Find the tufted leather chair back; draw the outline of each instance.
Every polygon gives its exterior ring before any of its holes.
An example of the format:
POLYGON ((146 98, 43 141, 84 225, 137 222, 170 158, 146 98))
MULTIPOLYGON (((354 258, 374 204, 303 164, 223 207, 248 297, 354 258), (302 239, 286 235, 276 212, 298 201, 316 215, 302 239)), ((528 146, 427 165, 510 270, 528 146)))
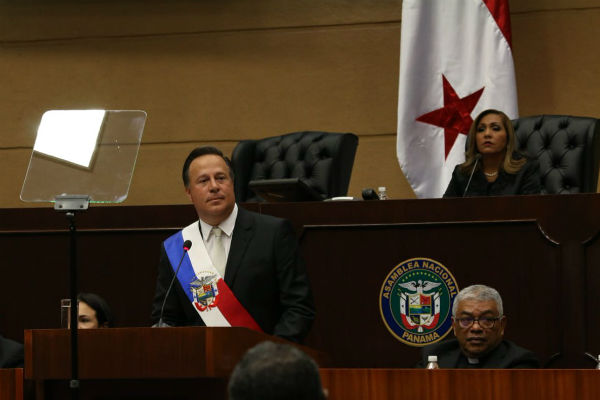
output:
POLYGON ((248 183, 252 180, 294 178, 301 178, 306 184, 320 193, 323 199, 335 196, 346 196, 359 137, 351 133, 334 133, 311 131, 302 131, 256 140, 245 140, 238 143, 232 154, 232 161, 235 178, 235 188, 236 200, 240 202, 248 202, 263 201, 248 188, 248 183))
POLYGON ((600 125, 599 120, 594 118, 553 115, 543 115, 519 118, 513 121, 516 137, 516 149, 539 161, 542 187, 542 193, 552 194, 567 193, 596 192, 600 157, 600 125))

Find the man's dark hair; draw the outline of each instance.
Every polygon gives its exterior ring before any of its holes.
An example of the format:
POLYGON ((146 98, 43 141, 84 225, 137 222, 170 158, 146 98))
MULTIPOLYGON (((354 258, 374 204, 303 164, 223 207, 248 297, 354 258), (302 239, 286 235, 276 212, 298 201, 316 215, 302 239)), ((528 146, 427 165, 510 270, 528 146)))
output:
POLYGON ((77 296, 77 300, 85 303, 96 312, 96 316, 98 323, 98 327, 111 327, 114 325, 114 321, 112 313, 108 304, 103 298, 98 295, 94 293, 81 293, 77 296))
POLYGON ((325 399, 321 383, 318 366, 313 359, 298 349, 288 344, 269 342, 262 342, 246 352, 244 356, 235 368, 230 378, 228 388, 230 400, 274 400, 278 399, 295 400, 320 400, 325 399))
POLYGON ((225 162, 229 170, 230 179, 234 180, 234 175, 231 160, 222 153, 222 151, 215 147, 211 146, 204 146, 202 147, 198 147, 192 150, 186 159, 183 166, 182 175, 184 186, 187 187, 189 186, 189 168, 191 163, 197 158, 206 155, 216 155, 222 158, 225 162))

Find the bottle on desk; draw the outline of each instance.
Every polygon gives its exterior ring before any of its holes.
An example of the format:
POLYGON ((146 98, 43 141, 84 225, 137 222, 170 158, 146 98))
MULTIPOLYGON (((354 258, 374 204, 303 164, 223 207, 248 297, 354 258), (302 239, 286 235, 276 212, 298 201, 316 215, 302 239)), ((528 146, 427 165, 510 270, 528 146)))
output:
POLYGON ((438 362, 437 357, 436 355, 429 355, 428 358, 428 362, 426 368, 427 369, 440 369, 439 366, 438 362))
POLYGON ((386 187, 381 186, 379 187, 378 188, 378 196, 380 200, 388 200, 387 191, 386 187))

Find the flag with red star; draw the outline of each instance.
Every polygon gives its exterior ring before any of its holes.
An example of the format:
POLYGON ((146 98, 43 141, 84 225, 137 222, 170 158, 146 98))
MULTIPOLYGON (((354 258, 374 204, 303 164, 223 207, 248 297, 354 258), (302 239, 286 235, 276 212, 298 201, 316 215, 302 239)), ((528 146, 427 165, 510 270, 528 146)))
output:
POLYGON ((399 162, 404 174, 418 197, 425 198, 442 197, 455 166, 463 162, 467 134, 473 119, 483 110, 490 108, 502 110, 511 118, 518 118, 516 85, 511 47, 510 15, 507 0, 404 0, 402 15, 398 114, 397 153, 399 162))

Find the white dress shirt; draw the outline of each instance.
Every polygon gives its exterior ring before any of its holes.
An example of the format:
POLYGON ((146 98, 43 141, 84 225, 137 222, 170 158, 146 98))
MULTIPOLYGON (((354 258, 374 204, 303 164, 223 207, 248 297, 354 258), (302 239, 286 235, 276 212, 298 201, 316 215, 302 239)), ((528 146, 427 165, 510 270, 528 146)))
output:
MULTIPOLYGON (((217 226, 223 231, 222 240, 225 250, 226 261, 227 261, 229 252, 231 245, 231 241, 234 228, 238 213, 238 208, 237 204, 234 204, 234 208, 229 216, 217 226)), ((213 253, 214 237, 211 233, 213 226, 208 224, 200 219, 200 225, 203 241, 209 255, 213 253)))

